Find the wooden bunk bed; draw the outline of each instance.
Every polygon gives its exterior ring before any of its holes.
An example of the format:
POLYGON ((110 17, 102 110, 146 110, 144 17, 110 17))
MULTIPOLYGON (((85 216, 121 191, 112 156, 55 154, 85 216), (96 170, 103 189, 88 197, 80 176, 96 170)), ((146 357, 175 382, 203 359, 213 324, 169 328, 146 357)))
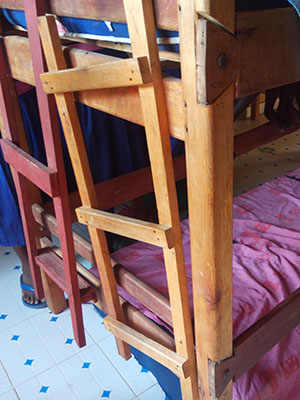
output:
MULTIPOLYGON (((104 323, 118 338, 119 351, 125 357, 129 357, 126 341, 165 365, 181 378, 182 398, 187 399, 232 398, 232 382, 250 368, 300 321, 297 290, 234 340, 232 330, 232 195, 233 153, 240 154, 267 141, 269 137, 261 137, 261 128, 233 141, 233 99, 300 80, 299 38, 300 26, 294 9, 267 10, 235 14, 234 1, 185 1, 158 0, 153 2, 156 27, 179 32, 181 79, 168 76, 161 79, 151 1, 123 1, 113 2, 106 0, 88 2, 84 8, 80 1, 61 2, 53 0, 48 3, 25 1, 25 12, 34 13, 33 19, 47 11, 59 16, 79 17, 128 23, 132 42, 133 57, 128 65, 111 57, 75 49, 68 51, 70 66, 78 69, 67 70, 53 19, 40 19, 40 29, 50 73, 41 77, 48 94, 55 93, 67 137, 79 135, 71 94, 61 94, 76 91, 75 98, 82 103, 145 126, 147 132, 154 186, 159 213, 159 224, 151 225, 127 219, 117 219, 102 212, 86 209, 98 207, 104 209, 151 191, 153 187, 149 168, 94 187, 87 177, 80 178, 81 168, 76 172, 83 206, 77 210, 77 216, 91 227, 94 248, 74 234, 75 249, 92 262, 97 261, 103 287, 99 293, 98 301, 106 297, 101 305, 110 315, 104 323), (141 293, 152 308, 163 309, 173 324, 174 340, 126 304, 121 309, 102 230, 110 230, 152 243, 159 240, 164 249, 169 285, 170 303, 118 266, 115 270, 118 281, 134 294, 141 293), (183 178, 186 163, 194 302, 194 336, 189 311, 174 180, 169 141, 169 135, 185 142, 186 156, 174 161, 175 178, 183 178), (87 83, 76 81, 84 66, 85 73, 96 78, 87 83), (128 83, 128 67, 138 76, 137 81, 128 83), (108 85, 105 63, 115 70, 108 85), (123 324, 127 317, 137 331, 123 324), (279 61, 287 67, 283 70, 277 67, 279 61)), ((8 35, 3 38, 2 56, 7 57, 10 77, 42 88, 39 76, 44 68, 41 54, 33 63, 30 45, 37 44, 37 21, 28 28, 30 40, 22 35, 8 35)), ((45 179, 43 189, 59 202, 66 201, 67 194, 58 184, 56 175, 61 167, 61 155, 55 146, 58 164, 42 167, 22 153, 7 140, 2 143, 5 156, 16 170, 16 185, 24 192, 23 174, 41 187, 41 180, 45 179), (24 170, 32 171, 29 162, 40 169, 40 180, 24 170)), ((20 132, 20 126, 13 126, 12 107, 7 106, 12 92, 11 80, 2 57, 1 84, 7 91, 7 103, 2 102, 2 118, 7 137, 17 143, 19 138, 10 134, 20 132)), ((57 221, 35 204, 33 208, 35 219, 49 231, 62 234, 57 221)), ((76 164, 80 159, 86 172, 87 164, 76 141, 68 146, 76 164)), ((23 10, 23 1, 1 1, 0 7, 23 10)), ((32 236, 28 232, 28 241, 32 247, 32 264, 36 265, 35 257, 40 257, 34 248, 32 236)), ((35 286, 39 296, 43 294, 37 268, 32 268, 37 277, 35 286)), ((78 195, 72 194, 70 200, 72 210, 80 205, 78 195)), ((71 242, 61 250, 68 259, 73 251, 71 242)), ((93 298, 93 291, 84 286, 85 300, 93 298)), ((94 287, 99 288, 99 281, 84 272, 94 287)), ((31 203, 25 195, 24 210, 28 212, 31 203)), ((163 53, 162 58, 177 59, 176 55, 163 53)), ((73 258, 70 262, 71 277, 75 275, 73 258)), ((85 340, 78 334, 78 343, 82 345, 85 340)), ((69 241, 72 236, 68 230, 65 235, 69 241)), ((44 246, 51 246, 47 240, 43 239, 44 246)), ((64 226, 70 226, 68 216, 64 226)), ((53 139, 51 128, 47 134, 53 139)), ((80 324, 75 314, 73 320, 80 324)))

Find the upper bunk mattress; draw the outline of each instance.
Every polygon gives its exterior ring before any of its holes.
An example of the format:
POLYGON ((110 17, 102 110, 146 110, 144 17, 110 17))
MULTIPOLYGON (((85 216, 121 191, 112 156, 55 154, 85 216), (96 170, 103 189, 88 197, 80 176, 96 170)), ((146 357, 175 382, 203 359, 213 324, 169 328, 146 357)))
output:
MULTIPOLYGON (((61 17, 60 21, 65 29, 60 32, 61 36, 83 37, 98 40, 129 44, 130 40, 127 25, 125 24, 108 21, 102 21, 86 19, 66 17, 61 17)), ((294 6, 300 16, 300 0, 236 0, 235 2, 236 11, 249 11, 265 9, 282 8, 292 5, 294 6)), ((158 29, 157 32, 157 40, 161 50, 165 50, 177 52, 179 51, 179 39, 178 32, 174 31, 158 29)), ((24 12, 22 11, 7 9, 3 9, 3 13, 10 23, 21 26, 26 29, 26 22, 24 12)))

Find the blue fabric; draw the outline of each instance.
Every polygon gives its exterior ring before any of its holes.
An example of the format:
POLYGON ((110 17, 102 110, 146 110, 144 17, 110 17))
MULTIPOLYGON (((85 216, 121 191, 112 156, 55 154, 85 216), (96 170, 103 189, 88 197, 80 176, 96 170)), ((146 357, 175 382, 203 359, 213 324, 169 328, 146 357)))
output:
MULTIPOLYGON (((182 400, 180 384, 179 378, 175 375, 168 369, 151 358, 138 350, 131 346, 130 347, 131 351, 134 356, 141 366, 153 373, 157 380, 160 386, 166 395, 166 400, 182 400)), ((106 314, 96 306, 93 305, 96 311, 104 318, 106 314)), ((167 330, 166 332, 170 334, 167 330)))
MULTIPOLYGON (((96 183, 148 166, 149 160, 144 127, 129 122, 78 103, 77 110, 85 141, 88 156, 94 181, 96 183)), ((0 151, 0 204, 6 205, 0 209, 0 246, 15 246, 24 244, 24 240, 17 199, 9 167, 4 160, 0 151)), ((34 89, 19 97, 19 102, 24 122, 24 126, 29 145, 30 151, 33 157, 46 164, 46 159, 43 142, 42 133, 35 90, 34 89)), ((64 159, 69 191, 75 190, 77 186, 63 133, 61 128, 61 135, 63 146, 64 159)), ((172 138, 171 142, 174 155, 182 154, 184 150, 184 143, 172 138)))

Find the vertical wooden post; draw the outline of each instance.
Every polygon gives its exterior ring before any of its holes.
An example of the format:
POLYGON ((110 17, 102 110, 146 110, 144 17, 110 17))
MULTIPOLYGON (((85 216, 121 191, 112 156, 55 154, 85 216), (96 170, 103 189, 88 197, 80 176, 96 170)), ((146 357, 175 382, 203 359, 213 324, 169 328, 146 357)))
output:
MULTIPOLYGON (((187 174, 193 283, 195 335, 196 345, 199 389, 201 398, 206 400, 210 399, 208 376, 208 359, 216 361, 232 356, 232 198, 233 164, 233 105, 234 93, 232 84, 212 105, 206 106, 197 105, 196 36, 198 16, 195 9, 193 0, 178 0, 181 65, 184 98, 186 107, 186 146, 187 174)), ((230 384, 223 395, 223 399, 233 398, 230 384)), ((205 2, 210 5, 213 1, 205 2)))

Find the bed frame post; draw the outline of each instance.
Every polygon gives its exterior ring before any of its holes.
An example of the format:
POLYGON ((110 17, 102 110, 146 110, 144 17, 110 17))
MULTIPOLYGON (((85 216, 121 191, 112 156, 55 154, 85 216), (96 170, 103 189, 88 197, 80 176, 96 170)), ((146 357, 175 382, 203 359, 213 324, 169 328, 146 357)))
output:
MULTIPOLYGON (((180 48, 182 77, 186 114, 186 146, 187 174, 193 282, 195 332, 199 390, 201 399, 212 399, 210 395, 208 361, 212 360, 217 361, 232 356, 232 192, 233 170, 233 108, 234 92, 232 83, 212 105, 200 105, 197 100, 197 26, 200 26, 197 11, 193 0, 178 0, 179 15, 180 48)), ((227 399, 232 399, 232 387, 230 382, 220 398, 227 399)), ((214 2, 215 7, 220 3, 214 0, 205 2, 209 11, 214 2)), ((232 20, 234 17, 234 1, 230 0, 232 12, 232 20)))

